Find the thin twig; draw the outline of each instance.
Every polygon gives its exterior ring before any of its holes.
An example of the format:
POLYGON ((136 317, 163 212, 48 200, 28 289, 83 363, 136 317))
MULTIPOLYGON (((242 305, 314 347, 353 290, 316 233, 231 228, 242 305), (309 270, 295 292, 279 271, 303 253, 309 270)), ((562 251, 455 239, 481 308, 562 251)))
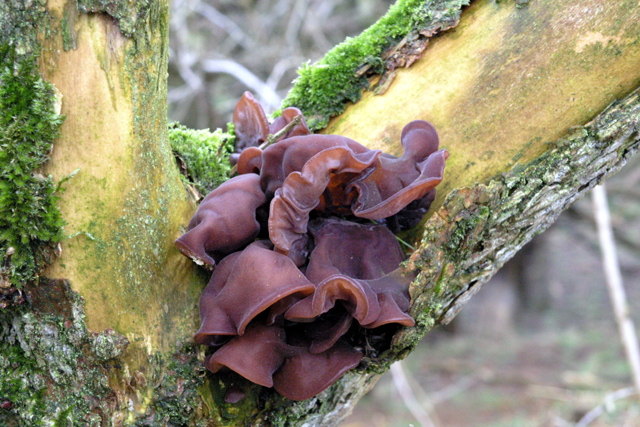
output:
MULTIPOLYGON (((269 134, 266 141, 261 144, 258 148, 263 150, 274 143, 283 136, 285 135, 297 125, 301 123, 303 118, 303 114, 299 114, 294 117, 291 121, 280 130, 274 134, 269 134)), ((234 177, 237 173, 237 165, 234 165, 229 172, 229 177, 234 177)))
POLYGON ((399 243, 403 244, 404 245, 413 251, 417 251, 416 250, 415 246, 412 245, 402 239, 398 236, 397 235, 395 236, 399 243))
POLYGON ((299 51, 300 41, 299 43, 300 34, 300 30, 302 26, 304 18, 307 12, 309 0, 299 0, 294 2, 294 6, 291 12, 288 24, 285 33, 285 39, 289 48, 293 48, 299 51))
POLYGON ((279 84, 285 73, 291 69, 298 67, 304 62, 305 58, 301 56, 292 56, 281 59, 274 66, 269 76, 266 81, 266 85, 270 87, 274 91, 276 91, 279 84))
POLYGON ((596 220, 604 266, 606 281, 619 330, 633 377, 635 388, 640 391, 640 350, 633 322, 629 315, 629 309, 617 257, 611 222, 610 214, 607 202, 606 191, 604 183, 592 189, 592 195, 596 220))
POLYGON ((257 94, 259 98, 267 104, 269 108, 277 108, 280 104, 282 99, 276 92, 253 73, 245 67, 235 61, 228 59, 209 59, 202 60, 200 64, 204 72, 211 73, 227 73, 243 83, 257 94))
POLYGON ((586 427, 606 412, 610 412, 610 409, 615 401, 621 400, 636 394, 636 387, 628 387, 616 391, 607 395, 601 404, 596 407, 584 415, 574 427, 586 427))
POLYGON ((227 32, 227 34, 244 48, 249 50, 253 48, 255 43, 234 21, 207 3, 199 2, 196 7, 196 11, 212 23, 227 32))
MULTIPOLYGON (((430 403, 435 406, 440 403, 447 401, 478 384, 483 378, 483 374, 481 373, 474 373, 464 377, 444 388, 430 394, 430 403)), ((485 374, 485 377, 489 375, 485 374)))
POLYGON ((419 402, 414 393, 409 383, 402 366, 401 362, 395 362, 390 368, 394 384, 404 403, 413 416, 419 422, 422 427, 435 427, 435 425, 428 414, 419 402))
POLYGON ((295 127, 301 123, 303 118, 303 114, 299 114, 294 117, 291 121, 280 130, 274 134, 269 134, 266 141, 258 147, 262 150, 276 142, 279 139, 285 135, 295 127))

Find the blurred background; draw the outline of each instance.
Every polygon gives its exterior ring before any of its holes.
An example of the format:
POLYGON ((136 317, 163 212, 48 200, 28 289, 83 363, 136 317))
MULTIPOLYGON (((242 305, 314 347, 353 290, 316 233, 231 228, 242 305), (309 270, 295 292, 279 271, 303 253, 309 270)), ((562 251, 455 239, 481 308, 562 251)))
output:
MULTIPOLYGON (((440 427, 617 426, 640 427, 640 406, 607 292, 590 195, 570 207, 548 231, 533 240, 471 299, 451 325, 434 329, 408 358, 382 377, 375 389, 361 401, 341 427, 434 426, 440 427)), ((246 89, 254 94, 269 113, 278 107, 291 86, 298 67, 307 61, 313 62, 346 37, 355 36, 385 13, 392 0, 172 0, 169 82, 169 119, 197 129, 226 128, 238 99, 246 89)), ((640 157, 635 158, 617 175, 608 180, 607 188, 621 270, 633 321, 640 323, 640 157)))

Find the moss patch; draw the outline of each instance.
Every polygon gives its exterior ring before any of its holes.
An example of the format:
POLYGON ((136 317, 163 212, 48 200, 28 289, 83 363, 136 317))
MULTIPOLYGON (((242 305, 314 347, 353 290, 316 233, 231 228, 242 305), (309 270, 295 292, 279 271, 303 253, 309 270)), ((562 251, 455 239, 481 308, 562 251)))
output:
POLYGON ((147 408, 146 414, 138 418, 133 425, 140 427, 145 426, 196 426, 205 425, 204 421, 196 421, 201 414, 201 403, 198 390, 205 381, 205 369, 201 361, 197 359, 197 349, 190 344, 168 358, 163 357, 158 354, 151 356, 144 372, 137 372, 132 379, 138 387, 142 386, 154 397, 147 408))
POLYGON ((202 412, 199 390, 205 380, 204 367, 195 347, 187 345, 179 351, 164 357, 157 353, 149 356, 146 365, 140 370, 128 372, 118 360, 128 347, 128 341, 110 328, 96 334, 86 328, 83 299, 63 280, 45 280, 36 287, 29 285, 23 289, 30 303, 19 307, 0 311, 0 403, 0 426, 109 426, 118 425, 119 416, 126 418, 128 423, 138 426, 199 426, 196 415, 202 412), (124 385, 129 390, 136 390, 135 394, 123 396, 112 390, 111 385, 114 381, 124 385), (127 414, 127 407, 133 403, 146 409, 144 414, 127 414))
POLYGON ((97 334, 88 331, 84 322, 83 302, 80 296, 72 292, 66 281, 48 281, 39 285, 37 291, 27 288, 24 292, 33 297, 31 305, 0 311, 0 400, 4 401, 6 409, 0 409, 0 424, 32 426, 66 426, 71 425, 104 426, 111 425, 110 421, 116 402, 116 395, 109 389, 107 374, 112 358, 120 355, 127 346, 127 340, 110 330, 97 334), (48 298, 42 297, 44 291, 48 298))
MULTIPOLYGON (((46 1, 39 0, 33 1, 7 1, 0 2, 0 46, 10 45, 15 49, 18 55, 25 55, 37 53, 39 46, 37 39, 37 30, 38 26, 47 24, 49 19, 46 10, 46 1)), ((4 62, 0 60, 0 65, 4 62)))
POLYGON ((229 129, 226 133, 218 128, 214 133, 207 130, 193 130, 176 123, 169 124, 169 139, 172 151, 179 161, 183 173, 203 196, 207 194, 228 179, 228 175, 230 168, 229 155, 233 150, 233 144, 234 140, 232 124, 229 124, 229 129))
POLYGON ((56 204, 58 199, 56 185, 51 176, 45 177, 37 172, 47 159, 63 119, 56 110, 56 99, 55 88, 40 78, 37 69, 35 57, 30 55, 20 59, 16 54, 16 48, 6 46, 0 48, 0 125, 0 256, 5 260, 9 248, 14 248, 10 260, 6 259, 0 274, 16 285, 35 279, 47 259, 47 254, 63 237, 62 227, 64 223, 56 204))
POLYGON ((299 76, 294 87, 283 103, 283 107, 296 106, 302 110, 311 129, 316 130, 326 127, 330 118, 341 114, 348 102, 357 102, 361 97, 363 89, 369 88, 369 81, 366 75, 357 73, 359 69, 366 67, 379 74, 385 71, 385 60, 382 56, 386 49, 397 44, 404 38, 417 38, 421 32, 434 35, 441 28, 448 28, 458 21, 462 7, 469 4, 469 0, 398 0, 390 9, 386 15, 356 38, 349 39, 334 48, 321 60, 317 64, 303 66, 299 71, 299 76))

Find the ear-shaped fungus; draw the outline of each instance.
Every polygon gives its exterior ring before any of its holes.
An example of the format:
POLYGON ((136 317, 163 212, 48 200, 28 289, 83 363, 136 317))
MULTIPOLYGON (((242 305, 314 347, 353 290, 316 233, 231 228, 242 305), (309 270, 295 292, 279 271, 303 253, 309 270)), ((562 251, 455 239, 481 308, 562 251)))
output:
POLYGON ((336 146, 318 152, 305 163, 300 172, 294 171, 289 173, 281 188, 277 189, 274 198, 271 202, 269 220, 269 235, 276 248, 286 254, 290 251, 297 241, 306 239, 307 225, 309 213, 321 203, 321 197, 328 187, 331 181, 338 181, 331 186, 335 188, 340 187, 341 181, 344 177, 350 177, 355 173, 361 172, 373 164, 380 155, 379 151, 368 151, 361 153, 354 153, 349 146, 336 146))
MULTIPOLYGON (((273 388, 284 396, 294 400, 308 399, 326 389, 348 370, 357 366, 362 358, 362 329, 391 324, 411 327, 415 322, 407 313, 410 304, 409 285, 414 277, 400 268, 404 255, 391 229, 398 230, 416 225, 435 197, 435 186, 442 180, 447 151, 438 149, 438 136, 433 126, 419 119, 406 125, 401 136, 404 154, 399 158, 369 149, 351 139, 335 135, 312 135, 304 121, 292 127, 273 144, 263 149, 259 148, 269 135, 278 133, 302 113, 297 108, 287 108, 270 126, 262 108, 249 93, 245 93, 234 111, 238 177, 230 179, 207 196, 192 219, 187 232, 176 241, 177 248, 195 261, 216 268, 200 299, 201 326, 194 338, 197 343, 209 345, 215 350, 204 362, 212 373, 226 367, 260 385, 273 388), (264 218, 269 205, 268 221, 264 218)), ((240 399, 232 392, 229 401, 240 399)), ((371 332, 385 336, 389 331, 371 332)))
POLYGON ((347 192, 353 189, 358 192, 358 197, 352 205, 352 212, 358 217, 376 220, 380 220, 396 214, 414 200, 421 199, 430 192, 442 181, 445 163, 449 153, 445 150, 436 151, 439 144, 437 133, 430 123, 420 120, 416 120, 406 125, 400 138, 404 149, 403 157, 398 158, 388 155, 380 156, 379 163, 372 173, 355 179, 347 188, 347 192))
POLYGON ((289 258, 269 249, 270 244, 259 241, 251 244, 241 252, 230 255, 221 262, 201 296, 200 303, 201 329, 194 335, 197 343, 206 343, 215 336, 224 335, 242 335, 250 321, 276 303, 284 301, 286 306, 312 293, 315 288, 289 258))
MULTIPOLYGON (((302 170, 303 166, 313 157, 323 151, 331 148, 342 147, 352 151, 356 155, 361 155, 373 151, 348 138, 335 135, 300 135, 285 139, 262 150, 254 149, 243 151, 238 162, 238 174, 249 173, 259 171, 261 178, 261 185, 267 197, 271 198, 290 173, 302 170), (240 165, 251 165, 251 167, 240 167, 240 165), (260 160, 255 159, 260 155, 260 160)), ((378 150, 373 152, 380 153, 378 150)))
POLYGON ((269 123, 262 107, 253 96, 250 92, 245 92, 234 109, 233 120, 236 138, 235 141, 235 153, 231 155, 230 160, 232 164, 237 163, 239 154, 245 149, 249 147, 256 147, 267 140, 269 132, 269 123))
POLYGON ((332 309, 339 300, 344 307, 363 327, 375 327, 390 323, 397 323, 407 326, 413 326, 414 321, 406 312, 409 307, 408 287, 413 277, 404 277, 397 268, 403 259, 403 254, 395 237, 385 226, 369 224, 367 225, 332 219, 313 224, 310 228, 315 241, 315 248, 311 254, 306 274, 310 281, 316 284, 316 289, 313 294, 292 306, 285 314, 285 318, 294 321, 308 321, 316 318, 332 309))
POLYGON ((305 353, 286 359, 283 365, 274 375, 274 388, 282 395, 293 400, 303 400, 311 398, 326 389, 341 377, 347 371, 357 366, 362 358, 362 353, 343 342, 340 341, 324 352, 316 354, 305 353))
MULTIPOLYGON (((350 206, 350 213, 358 217, 379 220, 395 215, 415 200, 431 201, 435 186, 442 181, 447 152, 443 150, 435 152, 438 146, 438 135, 430 124, 421 120, 412 122, 405 127, 401 137, 405 151, 402 157, 398 158, 370 150, 353 152, 350 144, 341 151, 327 148, 310 157, 300 156, 293 157, 304 164, 280 169, 271 177, 266 168, 267 150, 263 151, 261 181, 265 189, 265 176, 269 180, 265 192, 270 193, 269 185, 276 184, 282 188, 275 190, 275 196, 271 203, 269 221, 269 234, 277 249, 287 254, 294 243, 305 236, 310 212, 314 210, 344 212, 346 206, 350 206), (281 176, 287 177, 280 185, 281 176)), ((281 164, 285 166, 285 155, 298 150, 283 146, 273 146, 272 152, 277 148, 281 151, 276 158, 282 158, 281 164)), ((327 144, 324 139, 332 136, 312 135, 308 139, 316 137, 313 143, 317 145, 327 144)), ((296 138, 284 141, 295 148, 296 138)), ((310 144, 303 147, 308 151, 310 144)))
POLYGON ((267 387, 274 387, 280 394, 293 400, 304 400, 312 397, 329 387, 347 371, 357 366, 362 358, 362 353, 341 341, 324 352, 318 353, 310 353, 303 347, 290 345, 286 341, 286 330, 278 326, 256 324, 249 327, 244 335, 234 338, 206 359, 205 367, 215 373, 225 366, 255 383, 267 387))
POLYGON ((255 239, 259 232, 260 227, 256 217, 256 209, 266 202, 266 198, 259 185, 259 176, 252 174, 247 174, 230 179, 206 196, 188 225, 188 231, 174 242, 181 252, 195 261, 199 265, 205 264, 212 266, 223 257, 242 248, 255 239))
POLYGON ((273 374, 281 367, 286 357, 294 354, 295 349, 286 344, 284 331, 281 327, 259 324, 249 326, 245 334, 234 338, 206 359, 206 368, 215 373, 224 366, 225 366, 253 382, 266 387, 273 387, 273 374))
POLYGON ((311 133, 302 114, 298 108, 292 107, 287 108, 283 111, 281 116, 275 119, 273 123, 269 125, 266 115, 262 107, 253 96, 250 92, 245 92, 236 106, 234 110, 233 120, 236 138, 235 143, 235 151, 231 156, 231 163, 236 164, 242 151, 251 147, 258 147, 267 140, 269 134, 275 134, 281 130, 297 116, 302 116, 302 121, 278 139, 278 141, 295 136, 307 135, 311 133))

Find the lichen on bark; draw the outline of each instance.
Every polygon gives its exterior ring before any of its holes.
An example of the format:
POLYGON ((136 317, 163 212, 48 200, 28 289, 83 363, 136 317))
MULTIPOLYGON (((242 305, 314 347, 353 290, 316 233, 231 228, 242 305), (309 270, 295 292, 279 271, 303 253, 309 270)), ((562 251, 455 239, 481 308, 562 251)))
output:
POLYGON ((480 183, 470 188, 457 189, 451 192, 442 206, 427 222, 424 236, 418 249, 407 263, 406 268, 418 272, 418 278, 412 285, 412 314, 417 320, 416 327, 407 329, 395 337, 393 351, 402 356, 408 353, 425 333, 436 325, 449 323, 468 299, 509 259, 530 239, 550 226, 564 209, 608 176, 619 170, 640 147, 640 137, 638 123, 640 119, 640 87, 622 100, 614 103, 587 124, 573 129, 569 134, 552 144, 553 148, 527 164, 518 166, 507 172, 495 177, 487 183, 480 183))
POLYGON ((110 362, 125 350, 128 343, 126 339, 112 330, 95 333, 88 331, 84 322, 83 300, 80 296, 72 292, 67 282, 42 280, 37 286, 28 285, 24 288, 29 304, 0 311, 0 397, 11 410, 0 410, 0 424, 37 426, 74 424, 81 421, 85 425, 105 426, 112 425, 110 419, 116 404, 116 396, 109 387, 108 372, 113 366, 110 362))
POLYGON ((117 21, 121 32, 128 37, 133 37, 139 29, 140 23, 146 21, 150 10, 156 2, 152 0, 76 0, 77 4, 78 10, 84 13, 104 13, 110 16, 117 21))

